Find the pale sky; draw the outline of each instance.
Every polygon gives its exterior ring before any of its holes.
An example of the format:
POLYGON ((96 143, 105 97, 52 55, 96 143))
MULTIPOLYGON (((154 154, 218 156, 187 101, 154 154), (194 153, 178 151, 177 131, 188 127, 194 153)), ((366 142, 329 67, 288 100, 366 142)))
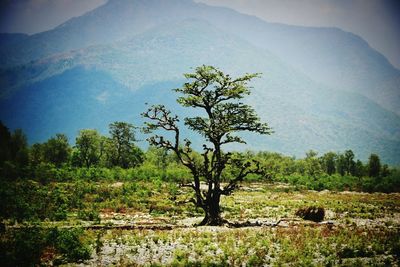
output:
MULTIPOLYGON (((270 22, 277 22, 295 25, 326 27, 337 27, 361 36, 374 48, 386 56, 400 70, 400 0, 196 0, 212 5, 226 6, 234 9, 242 13, 253 15, 270 22)), ((0 32, 21 32, 31 34, 51 29, 72 17, 81 15, 90 10, 106 2, 108 0, 0 0, 0 32)))
POLYGON ((79 16, 107 2, 107 0, 0 0, 0 32, 14 32, 32 34, 44 31, 49 30, 63 23, 73 17, 79 16))

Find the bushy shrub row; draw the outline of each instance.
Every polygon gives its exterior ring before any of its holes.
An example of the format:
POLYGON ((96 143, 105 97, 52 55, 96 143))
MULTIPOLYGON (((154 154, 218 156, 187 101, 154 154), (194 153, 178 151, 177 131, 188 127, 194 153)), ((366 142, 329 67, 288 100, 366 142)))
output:
POLYGON ((322 174, 316 177, 312 177, 296 173, 286 176, 280 175, 276 175, 274 180, 281 182, 288 183, 296 187, 301 188, 320 191, 322 190, 341 191, 352 191, 375 192, 382 192, 386 193, 395 192, 400 192, 400 173, 398 170, 394 170, 390 175, 378 179, 373 177, 356 177, 347 175, 343 176, 336 174, 332 175, 322 174))
POLYGON ((112 182, 107 181, 97 182, 80 180, 64 183, 63 182, 51 183, 44 185, 31 180, 22 180, 18 182, 12 182, 0 181, 0 222, 2 219, 21 222, 26 221, 42 221, 47 220, 54 221, 73 220, 77 218, 81 220, 92 221, 96 223, 100 222, 100 210, 110 210, 116 212, 123 212, 124 210, 131 209, 142 212, 149 212, 153 211, 162 212, 175 212, 180 208, 173 204, 177 197, 179 188, 176 183, 165 182, 160 179, 155 179, 150 182, 135 180, 137 181, 112 182), (165 208, 168 206, 173 208, 165 208))

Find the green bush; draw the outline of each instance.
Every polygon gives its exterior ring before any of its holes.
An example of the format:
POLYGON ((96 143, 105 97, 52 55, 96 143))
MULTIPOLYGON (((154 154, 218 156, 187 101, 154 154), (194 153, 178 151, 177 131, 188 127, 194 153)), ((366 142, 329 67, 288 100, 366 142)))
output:
POLYGON ((0 240, 0 261, 2 266, 37 266, 40 262, 40 257, 42 252, 47 244, 46 235, 45 231, 37 227, 31 227, 21 230, 17 230, 9 232, 2 236, 0 240))
POLYGON ((34 168, 34 175, 37 181, 38 181, 43 184, 46 184, 52 181, 56 181, 57 175, 57 170, 55 166, 53 164, 49 163, 44 163, 42 162, 34 168))
POLYGON ((0 240, 0 261, 2 266, 36 266, 41 265, 41 257, 44 256, 46 250, 53 251, 58 256, 53 258, 55 260, 54 264, 73 262, 81 262, 90 258, 92 250, 91 245, 91 240, 85 239, 84 230, 79 228, 73 229, 43 229, 37 226, 33 226, 20 229, 10 230, 5 233, 0 240))
POLYGON ((71 229, 58 229, 56 228, 51 230, 48 236, 48 243, 56 248, 57 253, 61 254, 60 262, 80 262, 85 260, 90 259, 91 254, 92 250, 89 242, 85 242, 82 237, 84 233, 83 229, 79 228, 71 229))
POLYGON ((82 220, 91 221, 93 221, 97 223, 100 223, 100 214, 98 210, 94 208, 90 208, 92 209, 84 210, 79 210, 78 213, 78 218, 82 220))

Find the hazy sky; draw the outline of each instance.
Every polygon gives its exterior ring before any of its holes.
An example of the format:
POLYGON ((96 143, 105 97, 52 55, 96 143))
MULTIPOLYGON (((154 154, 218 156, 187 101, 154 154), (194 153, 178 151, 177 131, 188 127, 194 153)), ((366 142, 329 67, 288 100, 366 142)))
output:
MULTIPOLYGON (((400 0, 196 0, 209 4, 230 7, 244 13, 255 15, 267 21, 284 23, 296 25, 338 27, 344 30, 352 32, 361 36, 373 47, 385 55, 396 67, 400 69, 400 0)), ((0 32, 22 32, 30 34, 50 29, 62 23, 73 16, 78 16, 106 2, 106 0, 0 0, 0 32)))
POLYGON ((0 0, 0 32, 18 32, 31 34, 44 31, 49 30, 61 24, 67 20, 75 16, 79 16, 108 1, 106 0, 0 0))

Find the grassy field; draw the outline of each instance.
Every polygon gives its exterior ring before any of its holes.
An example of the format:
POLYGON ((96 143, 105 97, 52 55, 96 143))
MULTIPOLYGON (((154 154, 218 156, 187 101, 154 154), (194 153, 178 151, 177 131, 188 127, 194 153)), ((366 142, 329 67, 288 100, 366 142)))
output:
MULTIPOLYGON (((57 230, 57 242, 42 242, 42 249, 38 252, 39 264, 46 265, 54 264, 100 266, 114 265, 121 266, 155 266, 159 265, 184 266, 278 266, 282 265, 297 266, 365 266, 395 266, 399 264, 400 254, 400 194, 342 192, 298 190, 284 184, 245 184, 231 196, 222 199, 223 216, 231 222, 248 223, 249 227, 194 227, 202 218, 202 213, 189 202, 191 195, 189 189, 179 187, 174 184, 162 183, 103 182, 99 183, 83 184, 81 189, 77 184, 60 183, 49 185, 64 191, 68 202, 80 191, 85 207, 84 212, 72 209, 63 220, 40 220, 35 223, 25 222, 6 221, 6 229, 2 236, 2 246, 8 246, 9 253, 17 253, 17 237, 22 233, 38 228, 45 232, 57 230), (319 223, 303 220, 295 215, 297 209, 308 206, 320 206, 325 208, 325 220, 319 223)), ((32 243, 37 242, 36 238, 32 238, 32 243)), ((21 239, 27 240, 23 233, 21 239)))

